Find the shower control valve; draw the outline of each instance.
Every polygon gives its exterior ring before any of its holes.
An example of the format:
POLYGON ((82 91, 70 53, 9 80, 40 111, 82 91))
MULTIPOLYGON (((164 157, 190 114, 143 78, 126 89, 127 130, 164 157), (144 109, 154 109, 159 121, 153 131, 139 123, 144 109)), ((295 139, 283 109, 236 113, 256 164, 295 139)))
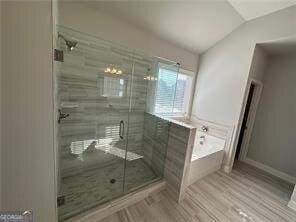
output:
POLYGON ((58 123, 60 124, 62 119, 64 119, 70 116, 70 114, 62 113, 61 109, 58 109, 59 115, 58 119, 58 123))
POLYGON ((203 132, 208 132, 209 128, 208 130, 208 127, 203 125, 201 129, 202 129, 203 132))

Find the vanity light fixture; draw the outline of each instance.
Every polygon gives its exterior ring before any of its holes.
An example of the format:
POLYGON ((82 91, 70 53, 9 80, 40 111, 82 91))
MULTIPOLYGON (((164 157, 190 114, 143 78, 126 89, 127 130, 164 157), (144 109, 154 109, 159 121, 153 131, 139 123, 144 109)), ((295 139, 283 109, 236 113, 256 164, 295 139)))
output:
POLYGON ((106 73, 110 73, 111 72, 111 68, 107 67, 108 68, 105 68, 104 72, 106 73))
POLYGON ((120 75, 122 74, 122 70, 112 67, 106 67, 104 70, 105 73, 115 74, 120 75))

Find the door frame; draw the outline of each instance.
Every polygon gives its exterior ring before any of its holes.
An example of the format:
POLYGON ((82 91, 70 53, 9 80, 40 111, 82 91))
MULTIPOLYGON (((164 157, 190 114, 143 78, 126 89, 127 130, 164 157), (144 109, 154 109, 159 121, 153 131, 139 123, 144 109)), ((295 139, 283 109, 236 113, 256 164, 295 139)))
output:
MULTIPOLYGON (((239 160, 244 161, 246 158, 253 128, 254 126, 256 114, 261 96, 263 88, 263 84, 261 81, 251 78, 249 78, 247 85, 247 90, 244 97, 244 103, 242 115, 240 117, 240 123, 239 128, 241 132, 241 130, 244 116, 247 102, 251 84, 255 86, 253 97, 251 103, 249 114, 248 113, 247 126, 248 126, 244 133, 242 142, 239 155, 238 158, 239 160)), ((237 136, 237 141, 240 134, 240 131, 237 136)))

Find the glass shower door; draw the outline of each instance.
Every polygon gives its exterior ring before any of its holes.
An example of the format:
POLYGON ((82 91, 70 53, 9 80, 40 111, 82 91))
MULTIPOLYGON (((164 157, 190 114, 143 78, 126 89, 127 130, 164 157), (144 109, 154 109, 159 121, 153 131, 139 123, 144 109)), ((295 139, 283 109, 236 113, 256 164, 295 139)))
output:
POLYGON ((131 101, 129 118, 128 139, 125 175, 124 192, 127 193, 140 188, 157 181, 163 178, 164 165, 166 156, 169 127, 169 121, 158 116, 161 114, 166 114, 162 111, 167 111, 172 112, 173 102, 174 98, 179 65, 175 63, 167 61, 160 63, 160 59, 148 57, 138 53, 135 56, 132 80, 131 95, 131 101), (159 108, 162 113, 156 113, 154 108, 159 108), (168 101, 161 98, 169 98, 165 95, 172 95, 168 101), (168 75, 163 76, 163 72, 168 75), (159 71, 161 68, 162 72, 159 71))
POLYGON ((56 81, 57 89, 56 101, 59 115, 58 134, 58 182, 58 209, 60 221, 93 207, 113 199, 123 194, 124 182, 124 174, 126 153, 130 100, 130 94, 133 64, 132 53, 119 48, 114 48, 102 41, 88 35, 62 27, 58 27, 59 34, 58 43, 58 48, 63 51, 63 61, 56 62, 57 77, 56 81), (73 48, 69 47, 69 41, 73 43, 73 48))

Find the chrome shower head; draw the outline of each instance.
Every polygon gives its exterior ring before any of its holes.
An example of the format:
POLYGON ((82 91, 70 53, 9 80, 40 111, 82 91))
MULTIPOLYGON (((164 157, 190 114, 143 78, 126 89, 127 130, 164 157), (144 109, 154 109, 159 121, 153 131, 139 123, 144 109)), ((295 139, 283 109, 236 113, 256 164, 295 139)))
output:
POLYGON ((67 47, 68 51, 71 51, 77 46, 78 42, 69 40, 64 37, 63 35, 59 34, 58 33, 58 37, 62 38, 65 42, 67 47))
POLYGON ((65 40, 67 47, 68 51, 72 51, 76 46, 78 43, 74 41, 66 40, 65 40))

